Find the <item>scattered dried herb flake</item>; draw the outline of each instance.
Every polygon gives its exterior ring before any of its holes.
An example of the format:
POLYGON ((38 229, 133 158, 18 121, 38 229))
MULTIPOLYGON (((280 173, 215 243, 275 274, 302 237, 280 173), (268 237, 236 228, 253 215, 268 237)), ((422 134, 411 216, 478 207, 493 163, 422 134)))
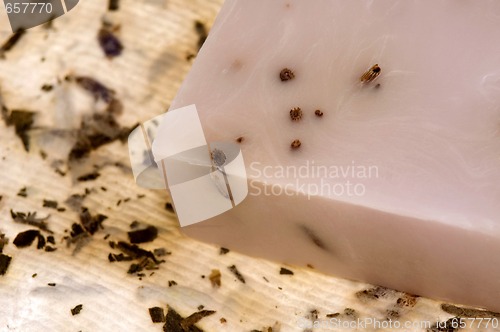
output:
POLYGON ((211 283, 212 287, 221 287, 221 272, 217 269, 212 269, 210 276, 209 274, 209 279, 211 283))
POLYGON ((12 259, 12 257, 4 254, 0 254, 0 275, 5 275, 7 271, 9 266, 12 259))
POLYGON ((71 313, 74 317, 74 315, 78 315, 81 311, 83 309, 83 305, 82 304, 78 304, 80 305, 77 305, 73 308, 71 309, 71 313))
POLYGON ((197 42, 198 51, 202 47, 204 43, 208 36, 208 32, 206 27, 204 23, 200 21, 196 20, 194 26, 196 34, 197 32, 198 38, 198 44, 197 42))
POLYGON ((156 238, 158 234, 158 229, 154 226, 148 226, 146 228, 128 232, 129 241, 132 243, 143 243, 150 242, 156 239, 156 238))
POLYGON ((160 307, 151 307, 153 308, 149 308, 149 313, 153 323, 164 323, 166 320, 164 309, 160 307))
POLYGON ((119 10, 120 0, 109 0, 108 5, 108 10, 111 11, 115 11, 119 10))
POLYGON ((14 245, 19 248, 23 248, 31 246, 31 245, 40 233, 39 230, 28 230, 23 232, 22 232, 17 235, 13 242, 14 245))
POLYGON ((24 197, 25 199, 28 195, 27 193, 27 189, 28 188, 25 187, 21 188, 17 194, 17 196, 24 197))
POLYGON ((90 181, 97 179, 100 175, 100 173, 96 171, 93 171, 93 172, 82 175, 77 178, 77 181, 81 182, 90 181))
POLYGON ((228 267, 229 271, 233 273, 233 275, 241 282, 246 284, 245 279, 241 273, 239 271, 235 265, 232 265, 228 267))
POLYGON ((43 207, 49 207, 47 208, 57 209, 58 207, 58 202, 53 200, 48 200, 44 199, 43 202, 43 207))
POLYGON ((204 331, 194 325, 190 326, 188 330, 184 329, 181 324, 183 320, 183 317, 177 313, 174 309, 169 306, 168 305, 168 309, 166 317, 166 321, 163 327, 163 331, 166 332, 202 332, 204 331))
POLYGON ((286 268, 282 267, 280 269, 280 275, 294 275, 294 272, 286 268))
POLYGON ((108 27, 104 26, 99 30, 97 37, 100 46, 107 58, 111 59, 115 57, 120 56, 124 48, 122 43, 114 33, 112 29, 108 27))
POLYGON ((21 140, 26 151, 28 152, 30 147, 29 135, 28 134, 34 122, 34 117, 36 113, 31 111, 21 110, 13 110, 10 114, 7 119, 7 126, 14 126, 16 134, 21 140))
POLYGON ((217 312, 216 311, 210 310, 202 310, 192 314, 186 318, 181 321, 181 327, 182 327, 184 331, 189 331, 189 329, 205 317, 212 315, 217 312))
POLYGON ((26 31, 25 29, 19 29, 4 42, 0 47, 0 57, 1 59, 5 58, 5 54, 9 51, 19 42, 21 38, 25 35, 26 31))

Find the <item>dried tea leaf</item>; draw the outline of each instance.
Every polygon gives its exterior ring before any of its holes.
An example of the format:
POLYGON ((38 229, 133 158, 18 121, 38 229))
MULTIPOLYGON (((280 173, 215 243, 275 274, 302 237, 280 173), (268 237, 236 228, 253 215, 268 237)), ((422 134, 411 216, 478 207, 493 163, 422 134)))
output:
POLYGON ((15 128, 16 134, 21 140, 25 149, 25 151, 29 151, 30 146, 29 137, 28 133, 32 126, 34 121, 35 112, 28 111, 22 110, 13 110, 7 119, 7 125, 11 126, 12 124, 15 128))
POLYGON ((39 230, 29 230, 22 232, 17 235, 13 242, 14 245, 19 248, 29 247, 34 241, 40 233, 39 230))
POLYGON ((12 257, 4 254, 0 254, 0 275, 5 275, 7 271, 9 266, 12 259, 12 257))
POLYGON ((25 199, 28 195, 27 193, 27 189, 28 188, 25 187, 21 188, 17 194, 17 196, 24 197, 25 199))
POLYGON ((209 274, 209 279, 213 287, 220 287, 221 285, 221 274, 219 270, 217 269, 212 269, 210 276, 209 274))
POLYGON ((24 35, 26 31, 27 30, 21 29, 17 31, 6 40, 0 47, 0 57, 1 59, 5 58, 5 53, 11 50, 19 41, 24 35))
POLYGON ((120 2, 119 0, 109 0, 108 5, 108 10, 111 11, 115 11, 119 10, 119 6, 120 2))
POLYGON ((81 182, 90 181, 97 179, 100 175, 100 173, 96 171, 82 175, 77 178, 77 181, 81 182))
POLYGON ((119 56, 122 52, 124 48, 123 45, 116 35, 113 32, 111 28, 104 27, 99 30, 97 37, 99 44, 105 55, 109 58, 113 58, 119 56))
POLYGON ((192 314, 186 318, 182 320, 181 325, 184 331, 188 331, 190 327, 191 327, 205 317, 209 316, 215 313, 217 311, 209 310, 202 310, 192 314))
POLYGON ((58 208, 58 203, 57 201, 49 200, 44 199, 43 202, 43 207, 46 207, 56 209, 58 208))
POLYGON ((83 309, 83 305, 82 304, 78 304, 80 305, 77 305, 73 308, 71 309, 71 313, 74 317, 74 315, 78 315, 81 311, 83 309))
POLYGON ((92 95, 97 100, 102 100, 107 103, 111 102, 115 94, 115 91, 106 87, 106 86, 95 79, 87 76, 75 76, 74 79, 77 84, 92 95))
POLYGON ((281 267, 280 271, 280 275, 294 275, 293 271, 290 270, 285 268, 281 267))
POLYGON ((92 216, 87 208, 83 207, 81 212, 80 215, 80 221, 85 230, 91 235, 92 235, 99 229, 103 229, 102 222, 108 218, 107 216, 102 214, 98 214, 94 216, 92 216))
POLYGON ((195 31, 196 32, 198 36, 198 40, 197 44, 198 50, 202 47, 208 36, 208 31, 206 27, 202 22, 197 20, 194 25, 195 31))
POLYGON ((53 232, 49 229, 47 224, 46 221, 50 216, 49 214, 47 217, 41 218, 36 218, 36 212, 28 212, 27 214, 23 212, 15 212, 12 210, 10 210, 11 216, 14 221, 18 223, 25 224, 36 227, 51 234, 53 234, 53 232))
POLYGON ((229 271, 233 273, 236 278, 243 283, 245 283, 245 280, 243 276, 238 270, 235 265, 233 265, 228 267, 229 271))
POLYGON ((152 226, 148 226, 147 228, 128 232, 129 241, 132 243, 141 243, 150 242, 157 238, 158 233, 158 229, 156 227, 152 226))
POLYGON ((163 308, 157 307, 151 307, 153 308, 149 308, 149 313, 151 317, 153 323, 162 323, 166 321, 165 314, 163 308))

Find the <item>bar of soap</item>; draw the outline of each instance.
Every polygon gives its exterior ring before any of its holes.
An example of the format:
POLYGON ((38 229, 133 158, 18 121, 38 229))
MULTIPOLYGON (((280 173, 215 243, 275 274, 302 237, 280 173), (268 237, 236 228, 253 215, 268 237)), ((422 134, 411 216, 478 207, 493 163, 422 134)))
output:
POLYGON ((369 282, 424 296, 500 311, 500 95, 500 1, 406 1, 282 0, 264 1, 227 0, 189 74, 171 106, 171 110, 195 104, 207 142, 230 142, 240 145, 248 179, 248 195, 240 204, 216 217, 181 228, 187 235, 251 255, 291 264, 308 265, 328 274, 369 282), (368 72, 376 63, 381 70, 368 72))

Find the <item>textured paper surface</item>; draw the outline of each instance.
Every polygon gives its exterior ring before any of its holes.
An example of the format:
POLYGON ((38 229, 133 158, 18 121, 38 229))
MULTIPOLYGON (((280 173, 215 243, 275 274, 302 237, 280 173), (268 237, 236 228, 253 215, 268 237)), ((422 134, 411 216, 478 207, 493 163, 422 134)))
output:
MULTIPOLYGON (((224 255, 219 255, 219 248, 192 240, 181 235, 174 215, 165 210, 166 192, 142 189, 135 184, 129 165, 127 146, 118 142, 103 146, 91 155, 102 166, 96 181, 74 182, 69 171, 64 177, 56 173, 48 160, 41 157, 35 140, 48 128, 70 129, 78 127, 81 115, 96 110, 96 103, 92 98, 63 79, 68 74, 92 76, 113 89, 124 104, 124 113, 117 118, 122 126, 130 126, 150 119, 165 111, 191 65, 185 56, 196 53, 197 37, 193 26, 196 19, 210 27, 223 1, 152 0, 148 1, 121 0, 119 12, 107 13, 107 1, 84 0, 68 14, 56 20, 50 29, 41 27, 29 31, 0 63, 0 92, 8 109, 24 109, 38 112, 32 136, 33 146, 28 154, 12 128, 0 123, 0 225, 0 229, 10 240, 3 253, 13 257, 7 274, 0 277, 0 331, 162 331, 162 324, 153 324, 147 308, 171 306, 185 317, 197 311, 198 305, 218 312, 201 320, 197 326, 208 331, 250 331, 272 327, 274 331, 305 331, 303 324, 318 314, 318 320, 328 320, 327 314, 341 313, 336 317, 351 321, 370 317, 382 321, 394 316, 401 322, 445 321, 454 316, 441 310, 441 302, 420 298, 412 308, 396 303, 405 294, 389 291, 377 298, 354 295, 373 286, 318 274, 312 269, 301 269, 243 256, 232 251, 224 255), (127 240, 127 232, 134 220, 159 227, 158 239, 141 246, 149 250, 164 247, 172 253, 151 277, 149 270, 143 279, 126 273, 131 262, 108 263, 108 253, 117 251, 110 248, 107 241, 127 240), (73 223, 78 221, 78 214, 62 203, 71 195, 83 193, 87 187, 91 192, 82 202, 93 214, 102 213, 109 217, 90 242, 75 254, 61 240, 73 223), (33 228, 12 222, 10 211, 36 211, 41 218, 50 214, 48 222, 55 235, 57 251, 51 253, 36 249, 36 243, 29 248, 17 249, 12 242, 18 232, 33 228), (122 56, 108 61, 98 45, 96 36, 103 16, 121 27, 118 34, 125 47, 122 56), (57 200, 67 211, 61 212, 42 207, 43 199, 57 200), (221 288, 213 288, 208 277, 213 269, 221 270, 221 288), (234 264, 247 281, 244 285, 227 269, 234 264), (84 304, 80 315, 72 316, 70 310, 79 304, 84 304), (54 84, 54 90, 45 92, 40 89, 43 84, 54 84), (22 187, 27 187, 28 198, 16 196, 22 187), (295 275, 280 275, 281 266, 293 271, 295 275), (345 308, 355 309, 355 315, 346 315, 345 308), (171 279, 178 284, 169 287, 171 279), (127 166, 116 167, 117 162, 127 166)), ((2 41, 11 36, 4 12, 0 10, 0 37, 2 41)), ((426 328, 408 328, 403 330, 422 331, 426 328)), ((315 330, 342 330, 336 327, 315 330)), ((495 330, 468 328, 464 330, 495 330)))

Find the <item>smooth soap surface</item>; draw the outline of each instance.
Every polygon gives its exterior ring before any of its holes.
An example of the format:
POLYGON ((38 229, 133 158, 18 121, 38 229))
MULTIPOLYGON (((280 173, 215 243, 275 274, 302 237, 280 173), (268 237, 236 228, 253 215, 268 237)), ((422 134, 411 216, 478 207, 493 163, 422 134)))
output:
POLYGON ((500 41, 500 3, 446 0, 429 2, 395 1, 245 1, 229 0, 225 4, 191 71, 170 108, 175 109, 192 104, 196 105, 208 141, 235 141, 239 138, 249 178, 250 193, 244 202, 228 212, 204 222, 183 228, 188 235, 250 254, 300 265, 310 264, 324 272, 379 284, 419 294, 500 310, 500 301, 490 295, 500 292, 500 230, 500 41), (311 165, 347 170, 374 169, 371 177, 356 172, 338 176, 313 176, 311 165), (359 77, 376 62, 383 71, 375 81, 361 85, 359 77), (287 166, 298 168, 304 165, 310 170, 306 176, 291 174, 281 176, 275 172, 287 166), (363 195, 347 195, 345 181, 364 187, 363 195), (306 190, 321 187, 332 188, 338 183, 345 184, 341 195, 326 189, 312 194, 306 190), (283 82, 278 74, 285 67, 293 70, 296 78, 283 82), (294 106, 302 108, 303 118, 292 122, 289 112, 294 106), (277 195, 268 189, 285 187, 291 191, 277 195), (301 148, 291 150, 290 142, 300 138, 301 148), (318 109, 325 113, 321 118, 313 114, 318 109))

